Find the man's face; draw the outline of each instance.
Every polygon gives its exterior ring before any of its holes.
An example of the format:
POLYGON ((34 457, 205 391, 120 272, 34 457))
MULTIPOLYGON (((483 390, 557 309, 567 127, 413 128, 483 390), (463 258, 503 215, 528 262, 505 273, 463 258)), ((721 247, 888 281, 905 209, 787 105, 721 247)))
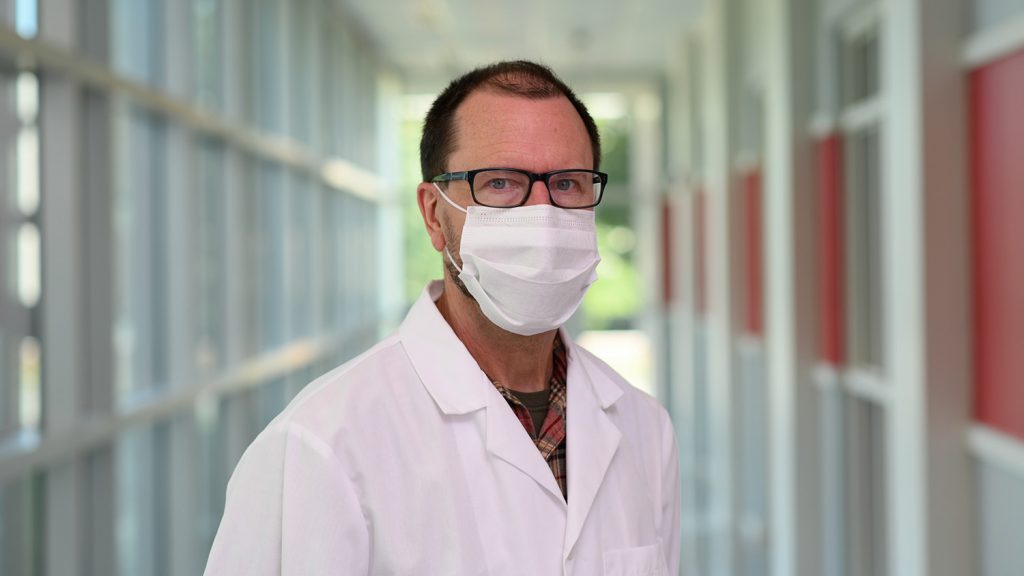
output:
MULTIPOLYGON (((570 102, 564 96, 540 99, 531 99, 483 89, 469 95, 456 112, 456 132, 454 149, 448 160, 447 171, 454 172, 493 167, 516 168, 538 173, 571 168, 593 169, 593 160, 590 142, 584 123, 570 102)), ((456 261, 461 262, 459 250, 466 215, 438 197, 434 205, 441 229, 429 231, 435 249, 443 250, 446 245, 456 261)), ((473 205, 469 184, 463 180, 447 183, 447 194, 456 203, 464 207, 473 205)), ((536 182, 525 205, 551 203, 544 182, 536 182)), ((454 268, 446 262, 450 274, 454 268)))

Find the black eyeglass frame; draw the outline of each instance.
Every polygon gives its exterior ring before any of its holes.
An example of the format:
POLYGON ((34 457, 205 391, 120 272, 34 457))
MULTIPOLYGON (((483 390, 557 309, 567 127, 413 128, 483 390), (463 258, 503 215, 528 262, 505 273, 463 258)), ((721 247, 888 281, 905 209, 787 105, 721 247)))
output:
POLYGON ((585 169, 564 169, 543 173, 534 173, 524 170, 512 168, 496 167, 492 168, 484 168, 466 171, 443 173, 431 179, 431 183, 458 181, 465 181, 469 184, 470 190, 474 203, 483 206, 495 208, 511 208, 523 206, 529 198, 534 183, 538 181, 544 182, 551 205, 565 209, 585 209, 597 206, 603 197, 609 176, 603 172, 585 169), (502 171, 523 174, 529 178, 529 184, 523 197, 519 203, 511 205, 497 206, 481 202, 476 198, 473 182, 477 174, 485 171, 502 171), (580 206, 564 206, 558 203, 553 197, 550 186, 550 178, 559 174, 581 172, 590 173, 598 177, 601 183, 600 193, 596 201, 591 204, 580 206))

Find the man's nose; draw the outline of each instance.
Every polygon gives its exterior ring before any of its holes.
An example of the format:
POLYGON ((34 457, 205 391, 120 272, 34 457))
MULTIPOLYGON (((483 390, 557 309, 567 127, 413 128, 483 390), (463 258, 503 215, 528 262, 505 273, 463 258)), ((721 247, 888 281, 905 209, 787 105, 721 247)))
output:
POLYGON ((539 180, 534 182, 531 188, 530 193, 524 205, 530 206, 528 205, 550 204, 550 197, 544 181, 539 180))

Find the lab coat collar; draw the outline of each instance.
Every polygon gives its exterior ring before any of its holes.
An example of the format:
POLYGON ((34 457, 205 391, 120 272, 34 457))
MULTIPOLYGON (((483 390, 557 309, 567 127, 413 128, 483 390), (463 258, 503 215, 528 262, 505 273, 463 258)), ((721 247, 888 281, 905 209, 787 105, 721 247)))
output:
MULTIPOLYGON (((465 414, 487 407, 486 450, 530 476, 555 497, 562 501, 561 493, 546 463, 528 435, 498 392, 438 311, 435 302, 443 290, 443 283, 436 281, 430 283, 413 306, 399 330, 402 342, 419 377, 439 408, 446 414, 465 414)), ((623 394, 622 389, 576 346, 562 328, 561 334, 568 356, 567 391, 567 424, 568 512, 564 553, 568 555, 578 538, 621 439, 621 433, 606 412, 623 394)))
POLYGON ((464 414, 486 407, 488 403, 488 388, 494 388, 487 377, 437 309, 435 302, 443 290, 443 282, 433 280, 426 287, 399 328, 399 334, 404 347, 420 379, 442 412, 449 415, 464 414))
POLYGON ((421 381, 441 411, 447 415, 465 414, 485 408, 485 443, 488 453, 503 460, 530 477, 561 502, 562 494, 549 468, 530 437, 504 399, 484 373, 437 309, 435 302, 443 290, 443 283, 436 281, 430 283, 410 311, 399 330, 402 342, 421 381))
POLYGON ((567 462, 568 484, 568 512, 564 553, 567 558, 580 536, 582 529, 621 440, 621 432, 606 411, 624 394, 622 388, 616 383, 577 347, 571 346, 567 381, 567 462))

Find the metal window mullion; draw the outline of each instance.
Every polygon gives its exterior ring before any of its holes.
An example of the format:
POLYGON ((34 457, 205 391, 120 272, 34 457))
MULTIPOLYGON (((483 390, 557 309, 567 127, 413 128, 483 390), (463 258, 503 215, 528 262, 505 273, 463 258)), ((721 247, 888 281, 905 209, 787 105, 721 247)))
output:
MULTIPOLYGON (((115 306, 113 300, 115 281, 111 256, 114 236, 112 231, 111 154, 110 105, 105 95, 87 92, 82 94, 84 100, 83 113, 85 125, 81 140, 91 145, 82 147, 85 171, 83 180, 84 192, 90 200, 83 208, 85 233, 83 262, 90 263, 83 286, 85 313, 81 334, 87 366, 83 376, 89 394, 86 410, 95 417, 112 417, 116 405, 114 367, 115 358, 113 344, 115 306)), ((90 543, 86 547, 85 573, 99 575, 114 573, 115 494, 113 448, 109 445, 91 450, 87 455, 88 477, 85 498, 90 509, 86 533, 90 543)), ((101 9, 94 4, 89 10, 101 9)))
POLYGON ((326 45, 325 30, 321 23, 327 16, 326 12, 328 8, 321 2, 312 2, 304 25, 309 36, 309 60, 308 65, 313 82, 313 86, 307 88, 310 92, 309 124, 312 131, 310 135, 310 146, 319 157, 328 157, 325 132, 330 129, 324 114, 324 99, 328 97, 324 90, 325 86, 329 85, 329 79, 319 74, 323 68, 323 62, 327 54, 326 45))
MULTIPOLYGON (((225 311, 225 367, 237 366, 243 359, 245 322, 244 297, 245 283, 241 282, 244 275, 244 227, 242 221, 244 154, 240 149, 228 143, 224 155, 224 219, 222 240, 225 246, 225 279, 221 298, 225 311)), ((245 91, 243 71, 245 33, 242 24, 242 0, 224 0, 221 23, 224 51, 224 70, 229 72, 224 77, 224 110, 241 110, 245 91)))
POLYGON ((351 161, 355 156, 354 151, 358 148, 356 124, 355 98, 358 87, 354 70, 359 57, 352 36, 352 32, 347 24, 343 24, 338 31, 340 53, 339 58, 340 67, 338 80, 340 84, 338 93, 340 113, 339 118, 340 122, 339 131, 341 136, 339 156, 351 161))
MULTIPOLYGON (((15 353, 16 331, 12 325, 18 314, 16 298, 9 282, 0 291, 0 439, 6 439, 8 434, 16 432, 19 424, 18 405, 19 382, 16 373, 17 361, 15 353)), ((0 263, 0 270, 13 271, 16 264, 14 260, 17 223, 14 209, 16 193, 14 187, 4 186, 0 191, 0 263)), ((12 106, 2 106, 0 110, 0 156, 13 159, 19 123, 12 106)), ((15 78, 7 74, 0 76, 0 95, 6 96, 13 89, 15 78)), ((0 175, 4 182, 13 182, 15 174, 6 170, 13 168, 13 162, 0 163, 0 175)))
MULTIPOLYGON (((47 73, 40 78, 40 158, 42 261, 42 298, 40 302, 41 323, 43 437, 73 429, 80 422, 89 384, 83 360, 82 328, 83 310, 80 291, 85 268, 80 253, 82 198, 78 184, 79 172, 71 168, 79 165, 80 87, 77 81, 47 73)), ((76 454, 70 459, 47 469, 44 482, 45 495, 43 545, 47 561, 44 567, 47 574, 80 574, 85 543, 82 528, 88 521, 80 487, 83 481, 83 460, 76 454)), ((41 37, 58 45, 73 47, 77 42, 75 0, 55 0, 41 5, 41 37)))
MULTIPOLYGON (((163 186, 165 213, 154 216, 164 218, 167 250, 167 297, 164 303, 168 325, 168 366, 169 388, 189 388, 196 377, 194 356, 196 328, 195 324, 196 270, 193 264, 196 251, 194 208, 196 202, 202 202, 195 192, 210 193, 209 187, 199 185, 196 176, 196 154, 204 151, 196 148, 193 136, 186 127, 168 119, 165 176, 163 186)), ((154 496, 158 504, 156 510, 166 510, 167 518, 154 517, 158 535, 162 533, 161 526, 167 526, 166 540, 157 546, 165 551, 166 570, 172 575, 196 574, 202 568, 196 564, 200 553, 194 536, 198 527, 197 484, 198 439, 190 407, 184 406, 177 416, 172 415, 163 425, 155 423, 156 446, 164 446, 168 452, 155 454, 154 496), (167 482, 160 471, 173 470, 174 482, 167 482)), ((192 100, 192 68, 191 7, 189 2, 167 2, 162 5, 163 42, 161 52, 164 84, 171 95, 183 101, 192 100)))
MULTIPOLYGON (((280 219, 283 243, 281 247, 281 301, 277 303, 282 317, 280 327, 283 331, 280 337, 283 343, 299 337, 295 310, 298 286, 304 281, 296 273, 298 266, 295 257, 300 256, 297 249, 302 243, 297 239, 309 230, 299 230, 295 223, 296 201, 302 189, 301 175, 292 173, 287 167, 281 167, 280 189, 275 194, 280 210, 274 210, 275 217, 280 219)), ((279 27, 280 49, 280 59, 274 62, 278 67, 277 78, 284 85, 278 105, 278 112, 283 120, 283 132, 294 139, 301 130, 296 116, 293 112, 293 102, 301 100, 300 91, 308 91, 310 86, 299 86, 296 80, 297 71, 287 63, 296 61, 296 15, 294 10, 285 8, 284 3, 274 3, 278 10, 275 21, 279 27)))

